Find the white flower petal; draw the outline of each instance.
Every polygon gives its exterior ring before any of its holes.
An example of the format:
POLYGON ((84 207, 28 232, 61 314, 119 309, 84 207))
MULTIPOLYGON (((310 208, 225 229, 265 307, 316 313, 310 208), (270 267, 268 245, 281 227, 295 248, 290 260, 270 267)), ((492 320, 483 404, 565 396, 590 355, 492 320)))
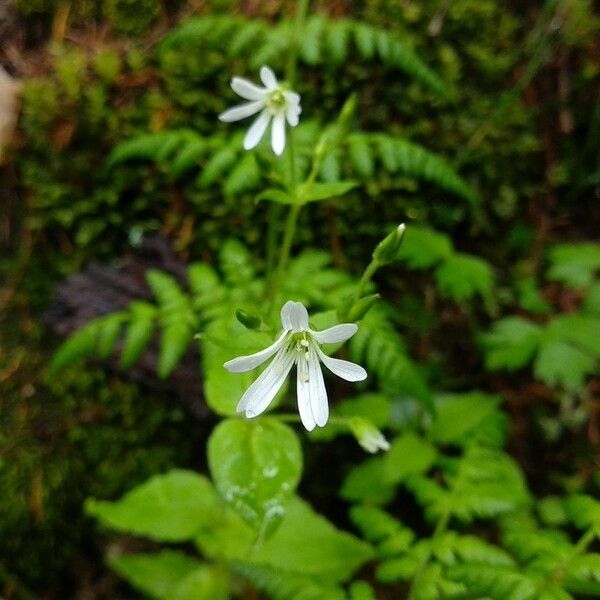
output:
POLYGON ((283 112, 279 112, 273 116, 271 143, 272 141, 272 148, 275 154, 279 156, 283 153, 285 146, 285 116, 283 112))
POLYGON ((252 124, 249 129, 244 139, 243 146, 247 151, 255 147, 260 141, 269 123, 271 116, 265 109, 252 124))
POLYGON ((224 367, 233 373, 240 373, 249 371, 259 366, 279 350, 284 344, 288 335, 288 332, 283 332, 283 334, 271 345, 261 351, 258 352, 251 355, 241 356, 224 363, 224 367))
POLYGON ((297 126, 299 122, 299 117, 300 111, 299 107, 290 106, 286 108, 286 117, 289 124, 293 127, 297 126))
POLYGON ((224 122, 231 122, 241 120, 258 112, 264 108, 265 104, 265 100, 258 100, 243 104, 233 107, 220 114, 218 118, 224 122))
POLYGON ((311 406, 310 387, 310 378, 307 361, 303 353, 299 353, 299 357, 297 363, 297 400, 300 417, 303 425, 308 431, 312 431, 316 425, 311 406))
POLYGON ((288 301, 281 309, 281 320, 283 329, 288 331, 299 332, 308 330, 308 312, 301 302, 288 301))
POLYGON ((328 399, 318 355, 313 348, 309 352, 308 364, 310 395, 310 403, 313 417, 316 424, 321 427, 326 425, 329 415, 328 399))
POLYGON ((273 361, 244 393, 237 406, 237 412, 245 412, 247 417, 251 418, 259 415, 267 408, 272 401, 283 384, 296 358, 296 353, 292 350, 282 349, 275 357, 273 361))
POLYGON ((273 71, 267 66, 263 66, 260 70, 260 77, 263 83, 269 90, 273 90, 277 88, 279 84, 277 79, 273 71))
POLYGON ((258 86, 246 79, 238 77, 233 77, 231 81, 231 88, 240 96, 248 100, 252 100, 252 101, 265 99, 267 92, 267 90, 258 86))
POLYGON ((299 94, 295 92, 291 91, 285 91, 284 94, 284 98, 285 98, 288 105, 299 105, 301 98, 299 94))
POLYGON ((317 351, 320 359, 331 372, 343 379, 350 382, 361 381, 367 378, 367 373, 363 367, 351 362, 326 356, 318 347, 317 351))
POLYGON ((337 343, 346 341, 356 333, 358 329, 357 325, 352 323, 338 324, 322 331, 317 331, 309 330, 315 340, 320 344, 327 343, 337 343))

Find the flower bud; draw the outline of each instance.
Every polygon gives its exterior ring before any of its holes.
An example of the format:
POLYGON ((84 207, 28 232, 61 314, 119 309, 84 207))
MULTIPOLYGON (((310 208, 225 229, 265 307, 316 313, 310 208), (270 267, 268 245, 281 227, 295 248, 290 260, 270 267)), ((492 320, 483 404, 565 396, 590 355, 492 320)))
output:
POLYGON ((347 314, 347 320, 352 323, 362 320, 371 308, 380 298, 380 294, 375 293, 364 297, 360 299, 351 306, 347 314))
POLYGON ((373 425, 369 420, 362 417, 351 417, 349 420, 349 426, 351 431, 361 447, 369 453, 376 453, 380 450, 386 451, 390 449, 390 444, 378 428, 373 425))
POLYGON ((402 223, 379 243, 376 247, 373 253, 373 259, 381 265, 390 263, 396 260, 401 245, 405 230, 405 225, 402 223))
POLYGON ((262 324, 262 320, 259 316, 248 313, 242 309, 237 309, 235 314, 238 321, 248 329, 255 330, 259 328, 262 324))

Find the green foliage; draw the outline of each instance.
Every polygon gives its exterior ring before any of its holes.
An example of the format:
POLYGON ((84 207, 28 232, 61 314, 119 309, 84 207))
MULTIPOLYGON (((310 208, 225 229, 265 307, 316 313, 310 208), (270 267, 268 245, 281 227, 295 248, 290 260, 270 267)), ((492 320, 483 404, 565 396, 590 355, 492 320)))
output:
POLYGON ((482 337, 482 341, 486 356, 486 364, 491 369, 504 369, 515 370, 525 367, 533 360, 534 376, 550 386, 561 386, 568 390, 582 390, 587 377, 596 373, 598 360, 600 356, 600 322, 597 318, 580 314, 567 314, 554 317, 544 326, 540 326, 520 317, 507 317, 494 323, 490 332, 482 337))
POLYGON ((406 346, 400 335, 395 331, 392 319, 393 313, 390 307, 384 305, 380 305, 371 310, 362 321, 358 332, 350 341, 350 352, 353 360, 366 365, 369 372, 376 376, 383 391, 391 395, 403 394, 416 399, 426 407, 431 409, 431 394, 422 375, 408 354, 406 346))
POLYGON ((117 502, 100 501, 91 499, 86 503, 86 512, 112 528, 145 536, 155 540, 172 542, 190 540, 200 528, 210 524, 219 507, 212 485, 208 480, 200 475, 181 470, 172 470, 165 474, 153 477, 127 494, 117 502))
POLYGON ((561 244, 553 246, 549 254, 550 265, 547 275, 549 280, 560 282, 571 288, 589 288, 600 268, 600 244, 591 243, 561 244))
POLYGON ((215 484, 225 501, 235 509, 243 519, 257 529, 262 537, 270 535, 285 515, 287 502, 294 493, 302 472, 302 455, 299 441, 294 431, 282 423, 265 419, 255 422, 238 419, 226 419, 217 426, 208 441, 208 458, 210 470, 215 484))
POLYGON ((471 188, 444 159, 421 146, 406 139, 393 137, 382 133, 372 134, 351 134, 348 140, 348 154, 351 168, 358 176, 364 179, 371 179, 376 172, 375 167, 375 162, 386 171, 392 174, 401 174, 422 181, 430 183, 467 201, 472 205, 476 205, 478 201, 477 195, 471 188))
POLYGON ((264 64, 275 64, 279 58, 288 52, 296 34, 302 42, 299 55, 300 60, 311 67, 325 64, 336 67, 346 64, 352 49, 363 62, 376 59, 389 68, 404 72, 443 98, 452 98, 453 94, 445 83, 407 46, 395 35, 382 29, 352 20, 331 20, 322 15, 310 16, 301 32, 295 31, 290 22, 285 20, 275 25, 261 21, 247 21, 238 18, 205 16, 191 19, 168 34, 161 42, 158 52, 165 53, 182 46, 196 45, 199 41, 209 46, 223 48, 232 59, 242 56, 252 47, 251 66, 257 69, 264 64))
POLYGON ((435 268, 434 275, 440 294, 459 302, 464 302, 478 295, 489 302, 494 284, 494 273, 491 266, 484 260, 478 257, 455 251, 450 238, 446 235, 427 228, 416 225, 408 227, 398 254, 399 260, 406 262, 410 269, 422 269, 435 268))
POLYGON ((133 554, 109 557, 109 565, 122 577, 137 589, 149 597, 158 600, 200 600, 208 598, 219 600, 225 600, 230 597, 229 592, 229 585, 224 573, 215 567, 210 567, 187 555, 177 551, 169 550, 164 550, 155 554, 133 554))
POLYGON ((339 586, 295 572, 291 572, 281 569, 274 569, 269 567, 245 564, 234 564, 234 571, 241 575, 258 589, 268 594, 274 600, 320 600, 324 598, 331 600, 343 600, 347 597, 339 586))

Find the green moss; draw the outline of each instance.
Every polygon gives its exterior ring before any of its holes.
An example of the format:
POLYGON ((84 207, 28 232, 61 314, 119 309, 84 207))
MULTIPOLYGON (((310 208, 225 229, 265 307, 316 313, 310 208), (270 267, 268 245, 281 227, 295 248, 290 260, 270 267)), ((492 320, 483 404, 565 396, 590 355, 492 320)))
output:
POLYGON ((103 5, 103 13, 105 17, 112 25, 117 32, 121 34, 130 35, 140 34, 148 29, 156 20, 159 14, 160 8, 160 4, 158 0, 104 0, 103 5))
POLYGON ((164 399, 141 393, 136 386, 97 370, 73 369, 63 374, 60 379, 44 385, 38 375, 46 363, 47 357, 33 349, 43 341, 38 330, 29 333, 18 345, 13 342, 13 357, 19 361, 19 368, 3 385, 2 404, 0 468, 0 520, 3 532, 0 560, 5 568, 36 590, 60 595, 64 585, 71 579, 77 580, 76 570, 93 558, 93 550, 85 550, 94 537, 91 523, 82 515, 82 504, 86 497, 114 498, 151 475, 174 467, 194 464, 195 447, 203 438, 203 432, 187 418, 181 408, 164 399))

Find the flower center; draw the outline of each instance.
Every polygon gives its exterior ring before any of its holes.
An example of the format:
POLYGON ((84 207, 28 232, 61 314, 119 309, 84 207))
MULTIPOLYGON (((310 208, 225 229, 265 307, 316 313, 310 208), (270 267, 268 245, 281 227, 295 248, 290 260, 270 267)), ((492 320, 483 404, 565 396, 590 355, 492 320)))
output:
POLYGON ((271 112, 279 112, 285 109, 287 102, 284 94, 281 89, 277 89, 270 93, 267 99, 267 106, 271 112))

